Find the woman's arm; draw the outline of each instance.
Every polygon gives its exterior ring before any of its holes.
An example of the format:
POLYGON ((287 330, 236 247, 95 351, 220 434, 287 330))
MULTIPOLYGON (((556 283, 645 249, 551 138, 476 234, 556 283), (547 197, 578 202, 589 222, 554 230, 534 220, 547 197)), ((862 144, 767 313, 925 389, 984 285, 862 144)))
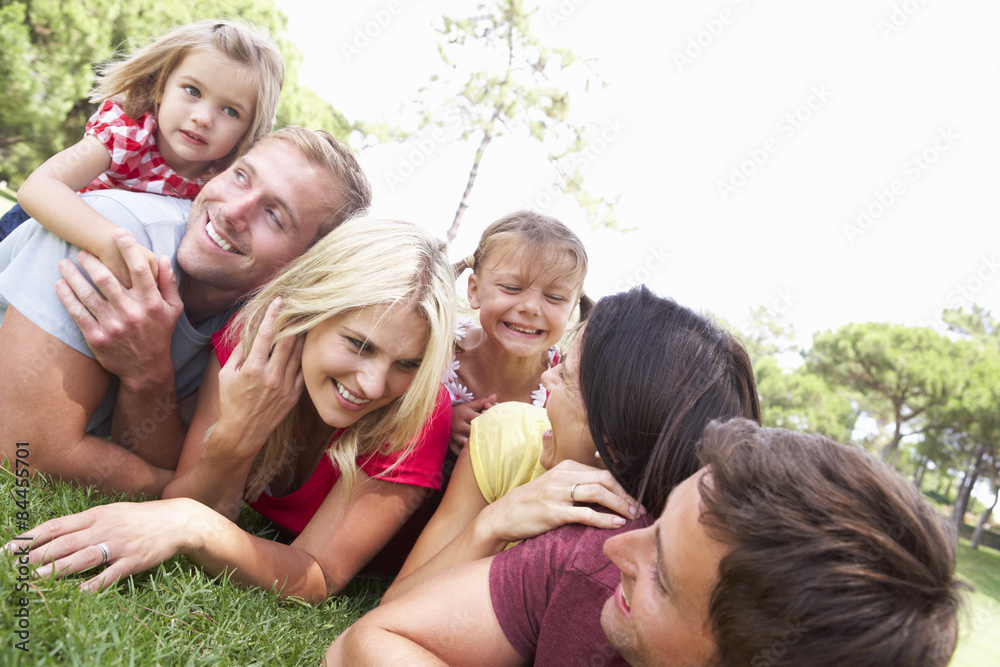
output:
POLYGON ((486 666, 510 666, 527 664, 507 639, 498 620, 491 601, 489 581, 491 559, 482 559, 432 578, 400 598, 373 610, 345 631, 330 647, 326 655, 326 665, 451 665, 472 664, 486 666))
POLYGON ((359 470, 353 494, 348 498, 345 485, 337 483, 304 531, 290 546, 253 536, 205 505, 187 498, 106 505, 45 522, 22 537, 14 539, 4 547, 15 554, 25 544, 31 542, 30 563, 46 563, 37 569, 38 576, 65 576, 101 565, 102 553, 96 545, 104 543, 112 554, 107 568, 81 585, 86 590, 102 590, 120 578, 152 568, 174 555, 185 554, 213 576, 231 570, 233 581, 274 591, 285 597, 293 596, 317 602, 341 590, 389 540, 412 513, 422 497, 421 487, 374 480, 359 470))
MULTIPOLYGON (((511 543, 530 538, 569 523, 577 523, 602 528, 619 528, 627 522, 624 517, 633 518, 640 515, 636 503, 614 479, 610 472, 571 461, 563 461, 540 477, 514 489, 493 503, 481 508, 470 521, 463 517, 464 524, 452 526, 454 538, 420 566, 415 560, 411 573, 407 571, 409 559, 397 579, 383 597, 384 602, 393 599, 427 578, 454 566, 498 553, 511 543), (588 505, 603 505, 617 514, 599 511, 588 505)), ((466 447, 462 455, 466 457, 467 475, 481 500, 466 447)), ((473 493, 460 477, 465 501, 474 505, 473 493)), ((452 492, 453 477, 445 496, 452 492)), ((443 527, 438 534, 449 535, 443 527)), ((445 506, 444 501, 432 521, 445 506)), ((459 465, 456 474, 463 468, 459 465)))
POLYGON ((234 520, 238 515, 247 478, 253 461, 267 437, 294 406, 301 395, 303 382, 300 368, 302 339, 286 338, 272 348, 275 321, 282 303, 277 299, 268 308, 248 356, 244 361, 238 346, 222 368, 216 355, 211 354, 199 388, 195 413, 188 431, 174 478, 164 490, 163 498, 182 497, 194 498, 234 520))
MULTIPOLYGON (((461 563, 495 553, 492 549, 494 545, 451 544, 488 504, 478 487, 471 462, 469 448, 465 447, 460 454, 441 503, 421 533, 395 580, 383 596, 383 604, 437 573, 461 563)), ((506 544, 500 544, 497 552, 506 544)))
MULTIPOLYGON (((132 287, 129 271, 114 242, 113 236, 117 226, 86 204, 76 192, 110 168, 111 156, 107 148, 96 137, 88 135, 76 144, 54 155, 35 170, 18 190, 18 201, 25 210, 44 227, 60 237, 98 257, 127 288, 132 287)), ((142 248, 154 276, 157 271, 156 258, 151 251, 142 248)))

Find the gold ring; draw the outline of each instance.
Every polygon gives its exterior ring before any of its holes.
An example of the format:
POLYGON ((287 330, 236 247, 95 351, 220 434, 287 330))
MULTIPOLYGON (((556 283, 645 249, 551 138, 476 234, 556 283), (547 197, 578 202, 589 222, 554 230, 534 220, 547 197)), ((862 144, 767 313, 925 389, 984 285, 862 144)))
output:
POLYGON ((576 488, 581 484, 579 483, 575 483, 571 489, 571 495, 570 493, 571 502, 575 504, 575 494, 576 488))

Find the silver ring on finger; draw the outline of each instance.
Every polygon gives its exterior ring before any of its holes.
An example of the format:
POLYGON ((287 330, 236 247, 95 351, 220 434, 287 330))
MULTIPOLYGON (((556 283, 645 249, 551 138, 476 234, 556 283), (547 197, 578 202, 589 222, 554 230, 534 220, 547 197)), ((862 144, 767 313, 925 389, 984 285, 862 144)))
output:
POLYGON ((575 492, 580 483, 577 483, 572 486, 570 495, 571 503, 575 503, 575 492))
POLYGON ((105 543, 100 543, 95 546, 102 552, 102 560, 100 565, 106 565, 109 561, 111 557, 111 553, 109 548, 105 543))

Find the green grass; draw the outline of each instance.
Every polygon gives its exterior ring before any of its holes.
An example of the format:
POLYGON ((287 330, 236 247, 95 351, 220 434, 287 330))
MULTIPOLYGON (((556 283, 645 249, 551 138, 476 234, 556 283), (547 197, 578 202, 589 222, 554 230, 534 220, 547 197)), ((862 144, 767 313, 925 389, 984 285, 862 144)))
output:
MULTIPOLYGON (((174 558, 152 571, 134 576, 99 594, 82 593, 78 587, 85 575, 62 580, 34 580, 26 593, 16 592, 18 583, 17 565, 11 557, 0 557, 0 665, 317 665, 330 642, 357 618, 377 604, 389 581, 378 577, 358 577, 342 593, 318 605, 283 600, 274 594, 212 579, 182 557, 174 558), (16 649, 19 598, 28 599, 29 653, 16 649)), ((31 487, 27 510, 32 524, 109 501, 85 490, 58 483, 36 483, 31 487)), ((17 495, 13 477, 5 467, 0 473, 0 544, 16 535, 17 495)), ((241 519, 241 524, 259 534, 270 534, 266 526, 249 509, 241 519)))
POLYGON ((961 619, 959 643, 950 667, 991 667, 997 664, 1000 653, 1000 551, 981 546, 975 551, 970 548, 968 539, 961 539, 959 545, 957 569, 960 577, 973 586, 974 590, 966 595, 966 607, 961 619))

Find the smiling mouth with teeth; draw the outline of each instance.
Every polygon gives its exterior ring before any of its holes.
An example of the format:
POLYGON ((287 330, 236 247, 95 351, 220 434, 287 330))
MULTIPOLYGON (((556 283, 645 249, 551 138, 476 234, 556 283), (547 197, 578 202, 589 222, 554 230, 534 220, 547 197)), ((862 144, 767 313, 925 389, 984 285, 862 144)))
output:
POLYGON ((220 236, 214 228, 210 219, 206 225, 207 235, 221 248, 234 254, 243 254, 233 248, 233 246, 220 236))
POLYGON ((529 329, 517 326, 508 322, 504 322, 504 325, 509 329, 516 332, 521 333, 533 335, 538 335, 543 333, 543 330, 539 329, 529 329))
POLYGON ((370 399, 362 399, 358 398, 351 393, 340 383, 334 380, 335 385, 340 395, 350 402, 359 405, 364 405, 370 402, 370 399))

